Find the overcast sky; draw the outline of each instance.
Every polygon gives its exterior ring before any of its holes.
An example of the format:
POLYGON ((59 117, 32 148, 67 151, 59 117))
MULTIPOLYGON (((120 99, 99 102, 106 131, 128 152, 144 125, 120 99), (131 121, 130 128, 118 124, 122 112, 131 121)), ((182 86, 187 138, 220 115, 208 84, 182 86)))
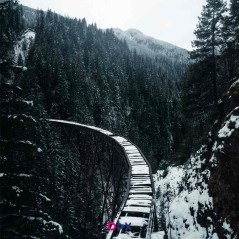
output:
POLYGON ((135 28, 152 37, 169 42, 189 50, 191 49, 191 42, 194 38, 193 32, 195 28, 203 6, 206 2, 206 0, 20 0, 21 4, 34 8, 39 8, 44 10, 51 9, 58 13, 72 17, 82 18, 85 17, 88 23, 95 22, 99 28, 105 28, 116 27, 125 30, 131 28, 135 28))

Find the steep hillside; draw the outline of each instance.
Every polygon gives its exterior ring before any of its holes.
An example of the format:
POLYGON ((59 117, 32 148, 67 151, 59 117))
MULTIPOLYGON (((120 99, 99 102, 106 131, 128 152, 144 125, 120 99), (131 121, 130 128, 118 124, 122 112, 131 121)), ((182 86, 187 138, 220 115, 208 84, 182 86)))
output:
MULTIPOLYGON (((67 142, 65 133, 49 124, 46 119, 53 118, 69 120, 102 127, 126 136, 140 147, 149 160, 155 173, 159 165, 163 168, 171 164, 166 170, 158 171, 155 176, 158 204, 158 215, 161 232, 153 234, 153 238, 190 238, 235 239, 238 232, 238 205, 239 105, 239 81, 234 80, 227 94, 219 105, 213 105, 213 92, 210 63, 211 57, 190 67, 191 74, 182 92, 176 87, 181 83, 188 65, 188 53, 184 50, 146 36, 136 30, 130 30, 125 33, 119 30, 101 30, 94 24, 87 24, 86 19, 73 19, 48 11, 37 11, 19 6, 17 1, 9 0, 4 3, 0 2, 1 38, 0 52, 1 108, 1 185, 1 238, 81 238, 98 239, 100 227, 98 227, 102 202, 102 187, 105 183, 91 176, 98 175, 93 165, 89 173, 89 164, 102 160, 102 166, 110 166, 111 154, 103 139, 99 144, 99 153, 96 152, 91 136, 80 137, 77 146, 67 142), (183 166, 171 166, 185 162, 194 147, 200 148, 183 166), (211 122, 215 121, 212 129, 205 140, 204 134, 211 122)), ((229 41, 216 61, 219 91, 218 97, 222 96, 221 92, 236 75, 238 80, 238 38, 234 38, 233 42, 229 41)), ((238 33, 230 27, 231 32, 237 37, 238 33)))
MULTIPOLYGON (((145 152, 155 169, 161 161, 166 162, 170 156, 173 147, 181 141, 181 119, 177 119, 180 108, 180 100, 175 92, 175 86, 171 83, 175 78, 165 75, 163 66, 158 64, 155 60, 149 57, 136 54, 128 48, 127 44, 116 37, 112 30, 103 31, 93 24, 89 25, 85 19, 73 19, 64 17, 50 11, 45 12, 19 6, 19 11, 11 15, 6 12, 1 12, 7 21, 3 25, 3 42, 6 50, 2 60, 11 59, 14 65, 25 65, 28 69, 23 78, 19 83, 23 89, 34 89, 33 95, 30 90, 26 90, 26 94, 34 100, 37 94, 50 117, 73 120, 83 123, 96 125, 116 132, 130 138, 145 152), (20 27, 16 27, 17 20, 20 19, 20 27), (11 21, 16 14, 16 23, 11 21), (12 38, 9 44, 10 37, 12 38)), ((169 66, 175 68, 174 63, 169 66)))
POLYGON ((153 59, 133 53, 124 42, 116 38, 112 30, 103 31, 92 24, 88 25, 85 19, 80 20, 63 17, 50 11, 46 13, 40 11, 38 15, 37 23, 35 29, 36 35, 35 44, 29 54, 27 65, 31 74, 37 78, 42 92, 44 105, 51 117, 71 120, 94 125, 109 129, 132 139, 147 155, 152 164, 157 166, 160 161, 167 160, 176 142, 180 142, 181 128, 180 119, 176 119, 180 105, 180 100, 174 92, 172 84, 173 78, 165 75, 163 67, 158 65, 153 59))
POLYGON ((216 120, 211 131, 209 132, 207 143, 200 148, 187 162, 184 166, 173 167, 169 167, 165 170, 158 171, 155 177, 158 200, 158 204, 159 220, 161 224, 161 230, 165 230, 170 238, 230 238, 237 238, 239 231, 238 225, 239 221, 239 209, 238 205, 239 193, 238 189, 239 175, 239 97, 239 80, 237 80, 231 86, 225 98, 221 104, 221 111, 220 118, 216 120))
MULTIPOLYGON (((116 28, 114 28, 113 31, 117 38, 121 40, 125 40, 130 50, 135 50, 140 55, 146 56, 155 60, 160 68, 169 81, 179 82, 185 78, 185 74, 187 70, 188 65, 190 61, 189 52, 184 49, 174 45, 154 38, 149 36, 144 35, 143 33, 136 29, 130 29, 126 31, 116 28)), ((23 17, 27 27, 31 27, 35 25, 37 20, 37 10, 30 8, 26 6, 23 6, 23 17)))
POLYGON ((185 76, 184 74, 186 70, 189 63, 189 52, 186 50, 169 43, 162 41, 156 39, 152 37, 144 35, 143 33, 136 29, 130 29, 126 31, 116 28, 113 29, 114 33, 118 38, 126 41, 130 49, 135 50, 138 54, 145 55, 151 58, 156 59, 156 62, 162 67, 163 71, 169 78, 173 78, 176 81, 180 81, 185 76))

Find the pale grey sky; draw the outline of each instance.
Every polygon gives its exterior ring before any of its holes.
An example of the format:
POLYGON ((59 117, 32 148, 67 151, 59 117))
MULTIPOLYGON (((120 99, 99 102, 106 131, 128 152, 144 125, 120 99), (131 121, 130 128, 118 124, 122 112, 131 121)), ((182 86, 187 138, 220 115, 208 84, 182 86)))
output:
POLYGON ((34 8, 39 8, 44 10, 51 9, 58 13, 72 17, 82 18, 85 17, 88 23, 95 22, 99 28, 105 28, 116 27, 125 30, 131 28, 135 28, 141 31, 145 34, 161 40, 166 41, 189 50, 191 49, 191 42, 194 38, 193 32, 198 21, 198 17, 202 10, 202 6, 206 4, 206 0, 20 0, 21 4, 34 8))

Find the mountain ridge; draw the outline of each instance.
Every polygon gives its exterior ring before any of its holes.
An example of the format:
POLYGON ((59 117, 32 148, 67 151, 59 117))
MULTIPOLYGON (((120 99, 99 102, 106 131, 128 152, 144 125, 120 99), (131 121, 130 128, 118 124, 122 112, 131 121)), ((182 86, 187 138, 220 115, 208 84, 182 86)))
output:
POLYGON ((155 40, 163 44, 173 47, 179 48, 183 50, 188 51, 187 49, 180 47, 172 43, 162 40, 159 39, 150 35, 145 34, 145 33, 138 29, 134 28, 128 28, 127 30, 123 30, 119 28, 113 28, 113 30, 119 30, 130 33, 134 33, 144 35, 144 36, 153 40, 155 40))
MULTIPOLYGON (((112 29, 114 34, 119 40, 126 41, 128 48, 132 51, 136 50, 137 54, 151 58, 156 64, 167 79, 172 82, 175 83, 184 81, 185 77, 190 61, 189 52, 185 49, 179 47, 170 43, 146 35, 138 29, 131 28, 125 31, 118 28, 111 28, 103 29, 96 27, 104 32, 108 30, 112 29)), ((23 6, 23 17, 25 21, 28 28, 32 28, 36 23, 36 9, 30 8, 26 6, 23 6)), ((86 23, 88 26, 91 25, 86 23)))
MULTIPOLYGON (((189 55, 189 51, 185 49, 171 43, 153 37, 145 34, 141 31, 139 29, 131 28, 125 31, 119 28, 112 28, 113 31, 116 37, 121 40, 126 40, 127 45, 131 50, 135 49, 138 54, 147 56, 151 58, 160 58, 160 61, 164 60, 176 63, 188 64, 190 56, 189 55)), ((36 9, 31 8, 27 6, 22 5, 24 13, 24 19, 28 27, 36 23, 36 9)), ((111 28, 105 29, 97 28, 104 31, 111 28)))
POLYGON ((134 28, 129 28, 129 29, 125 31, 120 29, 121 28, 113 28, 115 35, 119 38, 124 40, 125 39, 128 44, 130 48, 136 49, 137 53, 139 54, 146 53, 149 57, 160 55, 170 56, 169 51, 175 50, 177 54, 181 54, 185 61, 189 60, 189 51, 173 44, 168 42, 157 39, 151 36, 149 36, 145 34, 139 30, 134 28), (167 51, 164 50, 167 49, 167 51), (150 50, 150 55, 149 53, 150 50))
POLYGON ((130 50, 134 50, 140 55, 146 56, 154 60, 159 67, 161 68, 163 73, 167 78, 172 80, 172 82, 180 82, 184 80, 188 67, 190 63, 190 56, 188 51, 184 49, 170 43, 156 39, 150 36, 146 35, 137 29, 131 28, 125 31, 118 28, 113 28, 113 32, 118 39, 126 41, 127 44, 130 50))

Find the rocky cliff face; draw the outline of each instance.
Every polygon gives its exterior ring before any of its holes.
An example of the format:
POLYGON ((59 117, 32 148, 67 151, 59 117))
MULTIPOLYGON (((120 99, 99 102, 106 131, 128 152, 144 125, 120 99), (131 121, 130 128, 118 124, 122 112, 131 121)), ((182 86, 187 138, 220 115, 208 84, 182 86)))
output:
POLYGON ((214 238, 237 238, 239 231, 239 133, 239 79, 233 83, 220 103, 220 116, 215 122, 209 134, 205 144, 193 155, 184 166, 170 167, 166 170, 158 171, 155 177, 156 190, 158 190, 158 198, 157 202, 161 229, 166 231, 166 237, 173 238, 214 238))
MULTIPOLYGON (((211 176, 209 180, 209 191, 213 199, 215 211, 219 218, 226 218, 230 221, 233 228, 239 236, 239 80, 237 80, 230 88, 225 98, 225 101, 221 103, 221 107, 222 119, 216 122, 212 131, 212 140, 214 143, 212 150, 215 164, 211 169, 211 176)), ((218 227, 218 233, 222 239, 223 233, 218 227)))

